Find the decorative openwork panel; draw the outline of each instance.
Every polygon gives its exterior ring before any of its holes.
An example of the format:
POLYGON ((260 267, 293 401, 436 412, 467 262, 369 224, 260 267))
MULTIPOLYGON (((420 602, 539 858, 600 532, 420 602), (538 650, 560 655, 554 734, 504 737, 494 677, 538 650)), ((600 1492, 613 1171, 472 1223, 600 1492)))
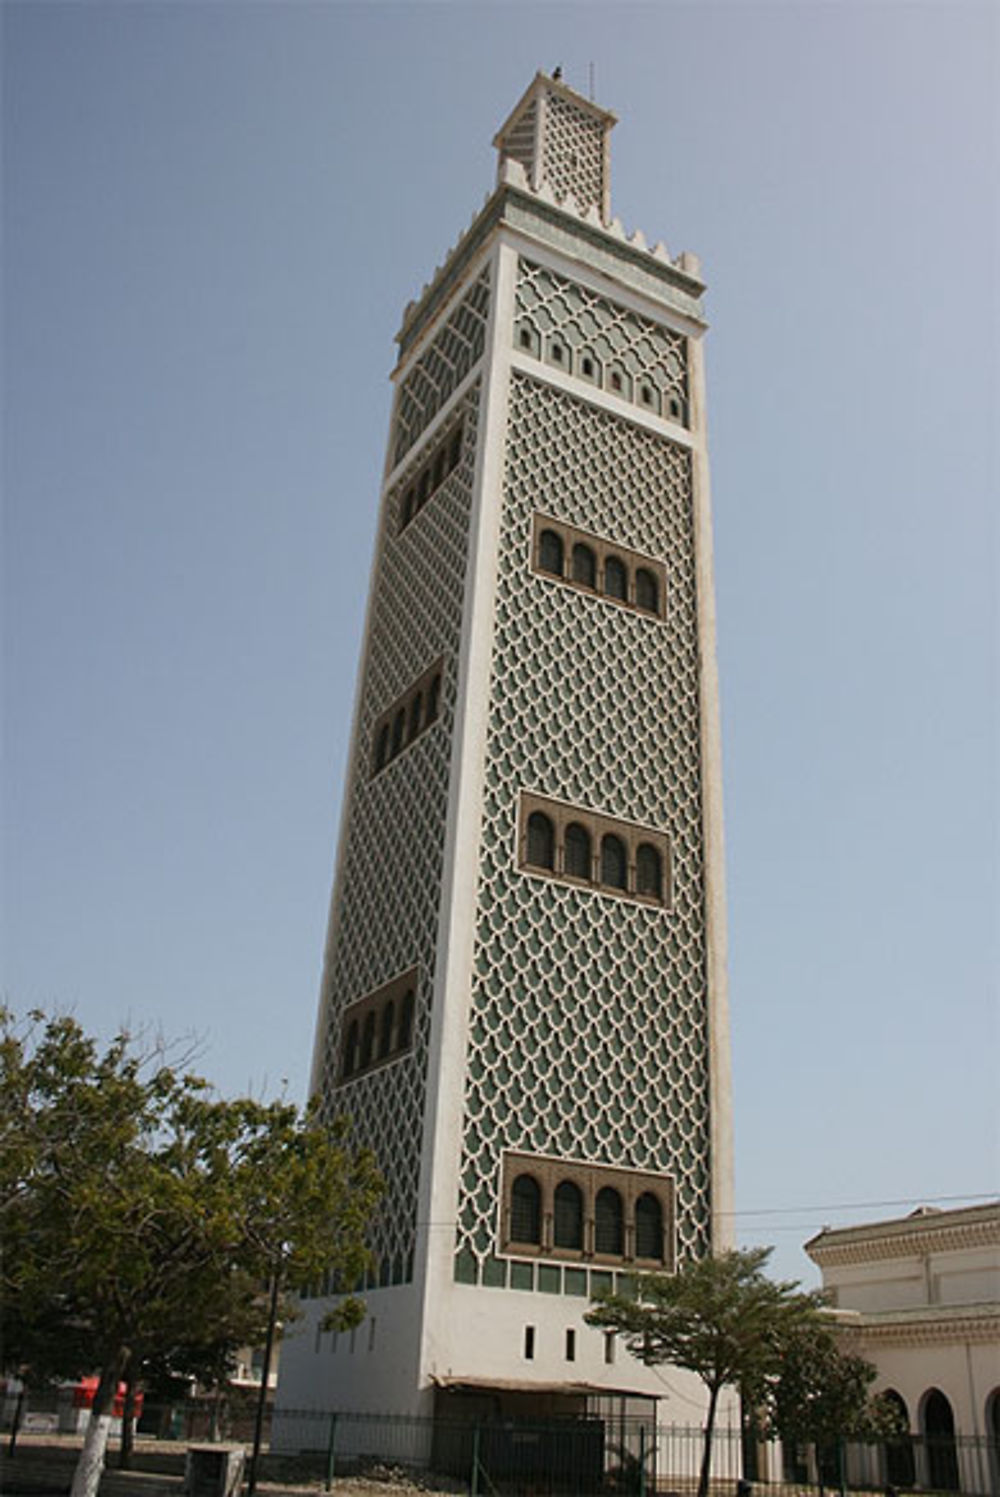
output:
POLYGON ((605 126, 601 118, 581 108, 560 94, 549 92, 546 97, 543 149, 543 178, 549 182, 558 198, 572 193, 582 209, 595 205, 602 210, 604 190, 604 142, 605 126))
POLYGON ((686 424, 688 417, 688 384, 685 337, 644 318, 551 271, 522 259, 519 263, 515 320, 515 346, 615 395, 656 413, 686 424))
POLYGON ((699 675, 690 455, 667 439, 517 373, 513 375, 485 773, 485 803, 471 1009, 458 1231, 462 1272, 488 1258, 496 1239, 498 1178, 503 1149, 656 1172, 676 1181, 678 1251, 683 1259, 709 1250, 710 1160, 705 913, 701 792, 699 675), (674 856, 671 909, 642 906, 530 876, 517 868, 516 809, 523 790, 665 830, 674 856), (552 584, 530 569, 533 514, 541 499, 553 516, 665 561, 671 609, 666 623, 552 584))
POLYGON ((393 463, 398 463, 481 357, 483 351, 490 296, 489 266, 487 266, 403 382, 399 393, 396 436, 393 463))
POLYGON ((459 462, 429 503, 400 535, 395 528, 398 492, 386 503, 382 552, 374 589, 368 661, 363 687, 338 906, 326 968, 328 1019, 323 1096, 328 1114, 346 1112, 353 1117, 355 1140, 371 1146, 392 1189, 386 1197, 374 1244, 383 1282, 407 1278, 414 1244, 436 938, 446 821, 450 758, 477 423, 478 384, 463 403, 463 446, 459 462), (413 967, 420 970, 410 1051, 368 1074, 340 1084, 341 1015, 358 1000, 413 967), (436 658, 445 661, 438 719, 374 779, 369 778, 372 731, 383 710, 436 658))

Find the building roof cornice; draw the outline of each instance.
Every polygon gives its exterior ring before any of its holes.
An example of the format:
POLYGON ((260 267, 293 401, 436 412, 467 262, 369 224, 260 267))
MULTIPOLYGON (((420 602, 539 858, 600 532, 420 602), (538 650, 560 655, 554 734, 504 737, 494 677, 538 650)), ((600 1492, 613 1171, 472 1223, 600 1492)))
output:
POLYGON ((822 1267, 861 1263, 940 1252, 1000 1245, 1000 1201, 984 1205, 912 1216, 840 1229, 826 1228, 805 1244, 805 1250, 813 1261, 822 1267))
POLYGON ((504 224, 530 232, 533 223, 542 239, 568 233, 599 256, 649 280, 651 289, 685 316, 699 322, 703 321, 700 299, 705 290, 697 257, 687 250, 672 259, 662 241, 650 247, 640 229, 628 235, 618 218, 604 225, 595 206, 581 211, 572 195, 559 199, 547 183, 533 190, 520 163, 509 159, 503 166, 502 179, 415 300, 408 304, 396 339, 402 354, 418 338, 448 299, 473 257, 495 229, 504 224))
POLYGON ((850 1338, 853 1343, 871 1347, 895 1344, 915 1345, 948 1342, 1000 1343, 1000 1304, 988 1303, 979 1305, 916 1307, 911 1309, 879 1312, 862 1312, 857 1320, 846 1322, 838 1327, 839 1333, 850 1338))

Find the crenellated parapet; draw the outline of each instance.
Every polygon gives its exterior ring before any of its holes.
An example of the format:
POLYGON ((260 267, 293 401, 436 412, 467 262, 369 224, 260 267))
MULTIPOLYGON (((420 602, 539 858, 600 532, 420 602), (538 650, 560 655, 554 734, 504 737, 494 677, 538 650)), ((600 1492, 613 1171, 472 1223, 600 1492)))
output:
POLYGON ((596 201, 581 201, 571 189, 561 195, 547 175, 534 185, 523 162, 511 156, 501 157, 496 187, 417 296, 406 307, 397 340, 402 356, 435 317, 475 254, 499 225, 505 225, 537 243, 565 252, 570 247, 576 257, 640 293, 665 303, 690 323, 704 325, 702 298, 705 289, 698 256, 687 250, 673 257, 661 239, 650 246, 641 228, 628 232, 619 217, 605 219, 596 201))

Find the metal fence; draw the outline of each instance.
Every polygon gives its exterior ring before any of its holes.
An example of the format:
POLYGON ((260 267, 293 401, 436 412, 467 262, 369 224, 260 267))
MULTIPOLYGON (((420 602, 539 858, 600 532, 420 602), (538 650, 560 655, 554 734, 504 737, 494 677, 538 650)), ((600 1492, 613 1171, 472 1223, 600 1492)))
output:
MULTIPOLYGON (((642 1497, 695 1497, 704 1447, 703 1430, 688 1426, 655 1426, 651 1421, 580 1416, 542 1422, 509 1419, 479 1422, 279 1408, 272 1413, 271 1452, 296 1452, 329 1487, 335 1476, 360 1475, 383 1477, 399 1472, 418 1477, 425 1491, 472 1493, 474 1497, 603 1497, 624 1492, 642 1497)), ((885 1497, 907 1494, 960 1493, 968 1497, 1000 1497, 1000 1445, 974 1436, 935 1440, 910 1435, 870 1441, 840 1440, 825 1448, 754 1443, 738 1430, 722 1428, 714 1434, 711 1467, 712 1497, 794 1497, 823 1492, 873 1493, 885 1497)))

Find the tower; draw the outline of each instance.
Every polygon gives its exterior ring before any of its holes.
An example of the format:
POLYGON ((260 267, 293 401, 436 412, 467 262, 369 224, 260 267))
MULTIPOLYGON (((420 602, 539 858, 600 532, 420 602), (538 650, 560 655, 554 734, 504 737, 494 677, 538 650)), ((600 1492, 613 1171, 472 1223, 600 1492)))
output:
POLYGON ((318 1021, 312 1085, 328 1113, 347 1112, 378 1157, 389 1188, 375 1235, 367 1327, 339 1338, 319 1328, 328 1303, 319 1292, 283 1351, 279 1406, 426 1413, 472 1411, 487 1394, 512 1414, 574 1409, 591 1399, 673 1396, 672 1418, 695 1421, 702 1398, 691 1375, 643 1369, 582 1320, 591 1292, 638 1268, 665 1269, 724 1244, 730 1216, 730 1121, 718 704, 702 351, 704 289, 694 256, 671 257, 610 217, 609 138, 616 118, 556 79, 538 73, 494 140, 500 155, 495 192, 404 316, 318 1021))

